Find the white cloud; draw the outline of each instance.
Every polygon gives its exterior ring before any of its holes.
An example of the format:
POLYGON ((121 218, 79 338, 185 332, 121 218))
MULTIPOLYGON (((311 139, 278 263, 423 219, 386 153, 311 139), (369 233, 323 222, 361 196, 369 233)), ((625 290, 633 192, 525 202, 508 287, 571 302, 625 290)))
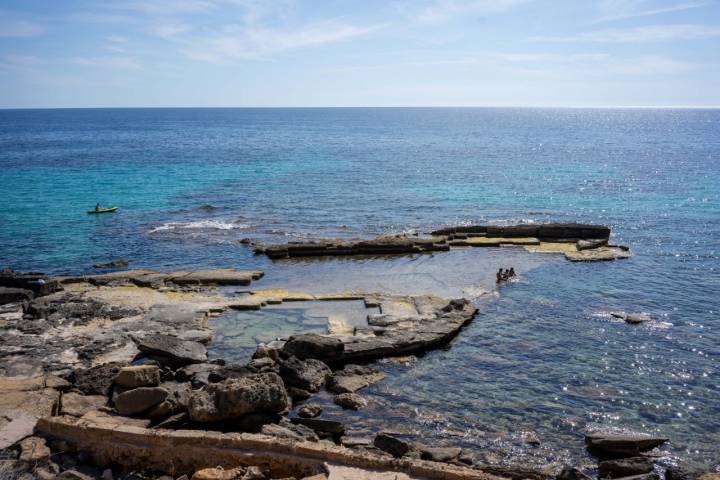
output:
POLYGON ((137 60, 131 57, 121 56, 109 56, 107 57, 75 57, 70 59, 70 62, 77 65, 127 70, 139 70, 141 67, 137 60))
POLYGON ((483 15, 502 12, 506 11, 520 4, 525 3, 530 0, 432 0, 428 2, 413 2, 398 4, 396 6, 404 15, 413 21, 426 24, 436 24, 446 22, 456 17, 469 14, 476 15, 483 15))
POLYGON ((163 23, 151 27, 150 32, 153 35, 163 38, 171 38, 182 34, 187 32, 191 30, 191 27, 189 25, 182 23, 163 23))
POLYGON ((29 37, 41 35, 46 31, 45 27, 38 24, 22 20, 4 20, 0 19, 0 37, 29 37))
POLYGON ((230 59, 261 59, 271 55, 302 48, 318 46, 335 43, 366 35, 383 27, 385 25, 357 26, 334 21, 329 21, 294 30, 290 29, 283 30, 258 27, 229 26, 225 28, 223 34, 208 38, 189 39, 191 46, 183 51, 189 57, 196 60, 217 62, 230 59))
POLYGON ((644 43, 677 40, 694 40, 720 36, 720 28, 701 25, 687 24, 674 24, 672 25, 657 25, 638 27, 626 29, 607 29, 567 36, 539 36, 531 37, 530 41, 541 42, 586 42, 609 43, 644 43))
POLYGON ((707 6, 708 2, 693 2, 676 4, 665 7, 642 9, 642 2, 624 0, 622 2, 606 0, 599 3, 605 14, 591 23, 601 23, 643 17, 652 16, 688 10, 707 6))

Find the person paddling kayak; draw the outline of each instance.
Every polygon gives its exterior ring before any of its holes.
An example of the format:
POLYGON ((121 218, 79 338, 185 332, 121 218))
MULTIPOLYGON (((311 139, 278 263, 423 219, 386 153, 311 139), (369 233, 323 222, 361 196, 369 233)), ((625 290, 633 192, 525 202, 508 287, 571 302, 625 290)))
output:
POLYGON ((95 207, 95 211, 98 212, 102 210, 101 204, 98 202, 95 207))

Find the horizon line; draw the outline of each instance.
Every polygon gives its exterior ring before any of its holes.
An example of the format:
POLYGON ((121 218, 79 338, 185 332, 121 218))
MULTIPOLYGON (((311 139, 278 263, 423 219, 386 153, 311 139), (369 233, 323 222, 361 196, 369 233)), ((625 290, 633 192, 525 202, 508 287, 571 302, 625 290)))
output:
POLYGON ((84 106, 54 107, 0 107, 0 111, 25 110, 102 110, 143 109, 273 109, 429 109, 433 108, 442 109, 494 109, 498 108, 517 109, 639 109, 664 109, 709 110, 720 109, 720 105, 710 105, 706 106, 694 105, 683 105, 679 106, 669 105, 658 105, 654 106, 642 105, 614 105, 610 106, 592 105, 581 105, 575 106, 563 105, 446 105, 406 106, 401 105, 391 106, 359 106, 355 105, 341 106, 334 106, 108 106, 84 106))

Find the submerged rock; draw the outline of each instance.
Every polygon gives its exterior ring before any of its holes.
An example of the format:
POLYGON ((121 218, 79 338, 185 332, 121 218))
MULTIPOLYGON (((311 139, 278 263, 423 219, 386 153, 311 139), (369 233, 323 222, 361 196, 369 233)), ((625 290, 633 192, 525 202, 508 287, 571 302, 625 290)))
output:
POLYGON ((363 388, 379 381, 385 378, 385 374, 371 368, 357 365, 346 365, 343 370, 335 372, 328 382, 328 390, 337 393, 353 393, 363 388))
POLYGON ((591 480, 591 477, 587 475, 580 470, 574 467, 564 467, 561 472, 557 475, 556 480, 591 480))
POLYGON ((249 413, 259 412, 266 413, 276 413, 281 412, 289 408, 289 402, 282 379, 276 373, 265 373, 263 374, 253 374, 237 379, 231 379, 218 383, 208 385, 204 390, 194 391, 190 400, 189 411, 191 420, 201 422, 211 422, 237 418, 249 413))
POLYGON ((120 259, 116 259, 109 262, 103 263, 98 263, 93 265, 93 268, 100 269, 106 269, 123 267, 128 266, 129 262, 127 259, 121 258, 120 259))

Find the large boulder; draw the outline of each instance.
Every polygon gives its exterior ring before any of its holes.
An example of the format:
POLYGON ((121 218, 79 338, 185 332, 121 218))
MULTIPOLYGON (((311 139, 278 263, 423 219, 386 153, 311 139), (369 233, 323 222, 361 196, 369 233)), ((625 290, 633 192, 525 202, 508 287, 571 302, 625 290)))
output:
POLYGON ((311 392, 318 392, 326 382, 332 373, 329 367, 321 361, 311 358, 304 360, 292 356, 286 360, 280 362, 279 371, 282 378, 287 386, 299 388, 311 392))
POLYGON ((342 355, 344 348, 343 342, 337 338, 310 333, 302 334, 291 336, 281 350, 288 355, 293 355, 301 359, 315 358, 316 359, 329 360, 338 358, 342 355))
POLYGON ((113 362, 75 371, 75 375, 74 387, 86 395, 103 395, 108 396, 114 381, 117 375, 124 364, 113 362))
POLYGON ((378 433, 373 442, 374 446, 381 450, 386 452, 398 458, 408 453, 411 449, 411 445, 407 442, 389 434, 385 433, 378 433))
POLYGON ((265 373, 263 374, 253 374, 235 379, 229 379, 219 383, 209 384, 204 390, 194 391, 190 399, 189 411, 191 420, 199 422, 212 422, 238 418, 249 413, 276 413, 281 412, 289 408, 289 402, 282 379, 276 373, 265 373))
POLYGON ((146 411, 162 403, 168 396, 169 392, 163 388, 157 387, 140 387, 120 393, 115 399, 115 407, 120 415, 135 415, 146 411))
POLYGON ((139 365, 133 366, 123 367, 118 373, 115 379, 115 383, 122 386, 132 388, 148 386, 157 386, 160 382, 160 368, 154 365, 139 365))
POLYGON ((154 335, 149 335, 141 339, 137 339, 136 342, 139 350, 144 353, 161 359, 172 366, 182 366, 194 363, 202 363, 207 361, 207 349, 203 344, 193 341, 182 340, 174 336, 162 334, 156 334, 154 335))
POLYGON ((670 439, 663 437, 656 437, 637 435, 609 434, 601 433, 588 433, 585 438, 586 444, 589 449, 602 453, 613 455, 620 455, 631 456, 648 451, 667 442, 670 439))

